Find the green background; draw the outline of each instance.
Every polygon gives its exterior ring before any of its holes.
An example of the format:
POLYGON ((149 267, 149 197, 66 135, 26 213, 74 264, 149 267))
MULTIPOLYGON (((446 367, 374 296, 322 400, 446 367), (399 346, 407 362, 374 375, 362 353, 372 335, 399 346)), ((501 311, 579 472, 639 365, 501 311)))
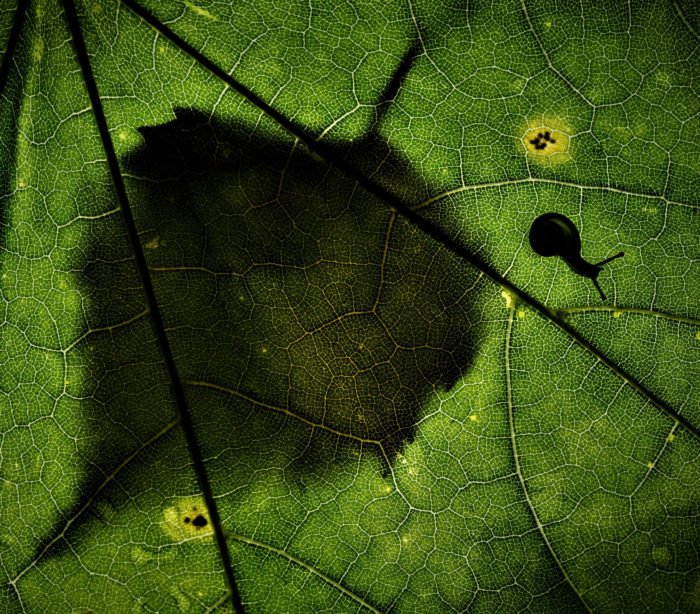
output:
MULTIPOLYGON (((218 508, 246 612, 700 612, 699 311, 700 75, 697 8, 690 2, 330 2, 141 2, 157 19, 331 153, 320 160, 260 107, 245 100, 123 4, 107 0, 77 3, 80 25, 162 315, 218 508), (624 250, 599 276, 608 301, 558 259, 537 257, 526 240, 532 219, 550 210, 572 218, 582 235, 583 256, 594 263, 624 250), (506 297, 501 287, 336 168, 340 159, 386 188, 514 285, 519 293, 506 297), (560 159, 526 152, 523 136, 539 124, 568 134, 570 152, 560 159), (562 320, 594 346, 587 349, 559 325, 562 320), (519 298, 532 296, 552 311, 532 309, 519 298)), ((183 520, 202 499, 117 202, 106 156, 59 1, 30 1, 0 103, 0 404, 0 610, 10 612, 230 612, 211 525, 199 530, 183 520)), ((0 49, 6 48, 15 6, 0 8, 0 49)))

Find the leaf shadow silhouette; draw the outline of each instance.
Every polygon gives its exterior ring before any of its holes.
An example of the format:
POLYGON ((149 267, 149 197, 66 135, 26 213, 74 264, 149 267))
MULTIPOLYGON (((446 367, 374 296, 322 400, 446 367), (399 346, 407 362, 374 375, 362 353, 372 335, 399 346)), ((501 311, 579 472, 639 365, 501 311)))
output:
MULTIPOLYGON (((274 415, 306 426, 287 445, 314 465, 327 459, 330 448, 312 435, 316 432, 377 451, 386 471, 405 443, 413 440, 425 397, 440 388, 451 388, 469 364, 479 336, 474 304, 479 288, 479 275, 326 163, 315 159, 293 142, 264 137, 195 111, 176 110, 176 119, 166 125, 140 128, 145 145, 125 161, 125 175, 131 179, 131 195, 156 291, 180 372, 190 392, 206 389, 244 402, 262 424, 270 423, 267 438, 286 439, 264 416, 274 415)), ((373 136, 366 140, 367 160, 382 159, 384 169, 399 169, 404 187, 421 184, 400 161, 381 151, 381 140, 373 136)), ((229 435, 251 443, 250 432, 229 435)), ((231 419, 222 419, 217 428, 225 430, 231 419)), ((205 410, 193 404, 194 417, 205 410)))

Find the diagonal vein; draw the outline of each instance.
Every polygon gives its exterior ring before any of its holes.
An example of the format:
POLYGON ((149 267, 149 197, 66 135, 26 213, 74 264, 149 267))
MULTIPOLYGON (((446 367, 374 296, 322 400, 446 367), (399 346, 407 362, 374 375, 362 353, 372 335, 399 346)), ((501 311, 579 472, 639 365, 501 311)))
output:
POLYGON ((129 239, 131 250, 136 263, 158 345, 165 363, 172 389, 179 420, 185 435, 197 478, 208 509, 215 535, 227 585, 234 607, 239 614, 244 611, 234 578, 230 557, 216 504, 196 436, 192 420, 188 410, 183 387, 168 340, 147 264, 126 192, 125 187, 101 102, 84 41, 75 7, 72 0, 62 0, 66 18, 89 98, 105 152, 117 199, 129 239))
POLYGON ((555 311, 549 308, 513 284, 477 255, 470 251, 436 224, 424 218, 386 188, 351 165, 326 144, 318 141, 305 132, 303 128, 287 118, 181 38, 133 0, 119 0, 161 35, 187 54, 218 78, 227 86, 238 93, 307 146, 310 152, 333 164, 336 168, 354 180, 367 191, 456 255, 479 270, 520 302, 528 305, 556 326, 599 360, 659 410, 680 424, 700 442, 700 431, 661 399, 648 390, 643 385, 610 359, 559 317, 555 311))

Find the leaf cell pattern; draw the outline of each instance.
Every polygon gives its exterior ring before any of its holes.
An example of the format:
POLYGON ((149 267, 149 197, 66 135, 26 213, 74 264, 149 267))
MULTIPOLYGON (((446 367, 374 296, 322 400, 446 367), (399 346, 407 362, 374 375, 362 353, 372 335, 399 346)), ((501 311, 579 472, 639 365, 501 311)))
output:
POLYGON ((695 612, 700 606, 699 249, 699 18, 694 3, 426 2, 206 2, 30 0, 0 7, 0 511, 1 611, 14 612, 695 612), (585 241, 586 258, 596 262, 624 250, 613 275, 603 269, 604 303, 586 279, 532 252, 526 235, 533 220, 551 210, 572 219, 585 241), (122 221, 131 214, 137 236, 122 221))

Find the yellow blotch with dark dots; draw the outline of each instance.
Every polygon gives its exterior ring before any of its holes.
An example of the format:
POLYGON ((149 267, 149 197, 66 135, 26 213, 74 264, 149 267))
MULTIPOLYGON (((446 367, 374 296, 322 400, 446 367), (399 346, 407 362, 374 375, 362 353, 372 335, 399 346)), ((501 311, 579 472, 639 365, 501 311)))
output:
POLYGON ((571 129, 563 119, 555 116, 532 118, 525 123, 521 139, 521 145, 527 153, 529 160, 543 165, 552 166, 570 161, 572 157, 571 129))
POLYGON ((174 541, 179 542, 194 538, 211 536, 213 532, 208 511, 203 498, 199 496, 181 498, 173 505, 164 510, 164 518, 161 524, 164 532, 174 541))

